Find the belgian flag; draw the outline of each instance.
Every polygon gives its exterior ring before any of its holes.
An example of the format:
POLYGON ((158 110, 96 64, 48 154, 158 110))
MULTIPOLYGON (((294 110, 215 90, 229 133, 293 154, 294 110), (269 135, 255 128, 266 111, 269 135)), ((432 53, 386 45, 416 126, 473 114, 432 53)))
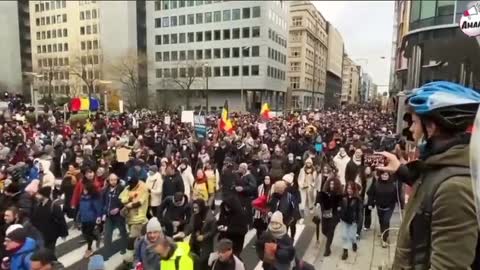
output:
POLYGON ((228 105, 228 101, 226 99, 224 106, 222 110, 221 117, 219 122, 219 126, 220 130, 230 133, 233 131, 233 126, 231 121, 229 117, 228 105))
POLYGON ((260 116, 264 119, 268 119, 267 120, 271 118, 270 112, 270 108, 268 104, 269 103, 264 103, 262 107, 260 112, 260 116))

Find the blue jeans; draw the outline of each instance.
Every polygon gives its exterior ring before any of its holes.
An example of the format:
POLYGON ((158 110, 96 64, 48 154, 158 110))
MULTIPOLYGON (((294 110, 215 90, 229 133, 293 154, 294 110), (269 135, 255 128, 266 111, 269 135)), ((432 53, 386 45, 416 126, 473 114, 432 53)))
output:
POLYGON ((387 243, 389 235, 390 222, 392 215, 394 211, 394 207, 388 208, 381 208, 377 207, 377 212, 379 220, 380 228, 383 237, 382 240, 387 243))
POLYGON ((356 237, 357 231, 357 224, 355 223, 349 224, 342 221, 342 235, 343 249, 347 249, 351 248, 354 243, 356 243, 357 239, 356 237))
POLYGON ((125 253, 127 246, 128 236, 125 219, 119 215, 114 216, 110 216, 106 218, 105 224, 105 228, 104 232, 105 236, 104 241, 104 255, 105 261, 117 252, 112 247, 112 238, 113 232, 116 228, 120 231, 120 251, 125 253))

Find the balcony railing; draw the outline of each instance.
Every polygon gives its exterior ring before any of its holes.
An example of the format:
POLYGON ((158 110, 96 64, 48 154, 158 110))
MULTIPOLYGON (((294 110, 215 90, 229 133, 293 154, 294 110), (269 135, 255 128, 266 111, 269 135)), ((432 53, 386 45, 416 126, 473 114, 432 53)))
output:
POLYGON ((439 16, 423 19, 416 21, 410 22, 409 28, 411 32, 412 31, 418 29, 434 26, 440 25, 444 25, 453 24, 454 22, 454 16, 452 13, 451 15, 439 16))

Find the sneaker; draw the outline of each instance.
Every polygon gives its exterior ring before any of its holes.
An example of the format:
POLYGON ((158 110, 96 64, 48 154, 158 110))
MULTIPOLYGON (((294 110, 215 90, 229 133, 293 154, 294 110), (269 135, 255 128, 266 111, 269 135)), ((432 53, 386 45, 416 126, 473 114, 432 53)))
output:
POLYGON ((324 253, 324 257, 329 257, 331 255, 331 251, 328 247, 328 249, 326 249, 324 253))
POLYGON ((348 250, 347 249, 343 249, 343 253, 341 259, 343 260, 347 260, 348 258, 348 250))
POLYGON ((382 241, 382 248, 387 248, 388 247, 388 243, 384 241, 382 241))
POLYGON ((353 252, 357 252, 358 248, 357 244, 355 242, 354 244, 353 242, 352 247, 353 252))
POLYGON ((356 238, 358 242, 360 239, 360 235, 358 234, 356 234, 356 238))
POLYGON ((92 250, 86 250, 84 256, 84 258, 88 258, 92 256, 93 252, 92 250))
POLYGON ((369 228, 363 228, 364 231, 369 231, 371 229, 369 228))

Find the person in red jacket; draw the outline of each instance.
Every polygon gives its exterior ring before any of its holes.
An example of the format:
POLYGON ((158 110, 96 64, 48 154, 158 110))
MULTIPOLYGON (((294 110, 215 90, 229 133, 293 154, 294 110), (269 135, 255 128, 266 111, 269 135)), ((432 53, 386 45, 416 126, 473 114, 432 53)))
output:
POLYGON ((97 170, 94 180, 94 185, 96 192, 100 192, 104 189, 105 183, 105 170, 103 167, 99 167, 97 170))

